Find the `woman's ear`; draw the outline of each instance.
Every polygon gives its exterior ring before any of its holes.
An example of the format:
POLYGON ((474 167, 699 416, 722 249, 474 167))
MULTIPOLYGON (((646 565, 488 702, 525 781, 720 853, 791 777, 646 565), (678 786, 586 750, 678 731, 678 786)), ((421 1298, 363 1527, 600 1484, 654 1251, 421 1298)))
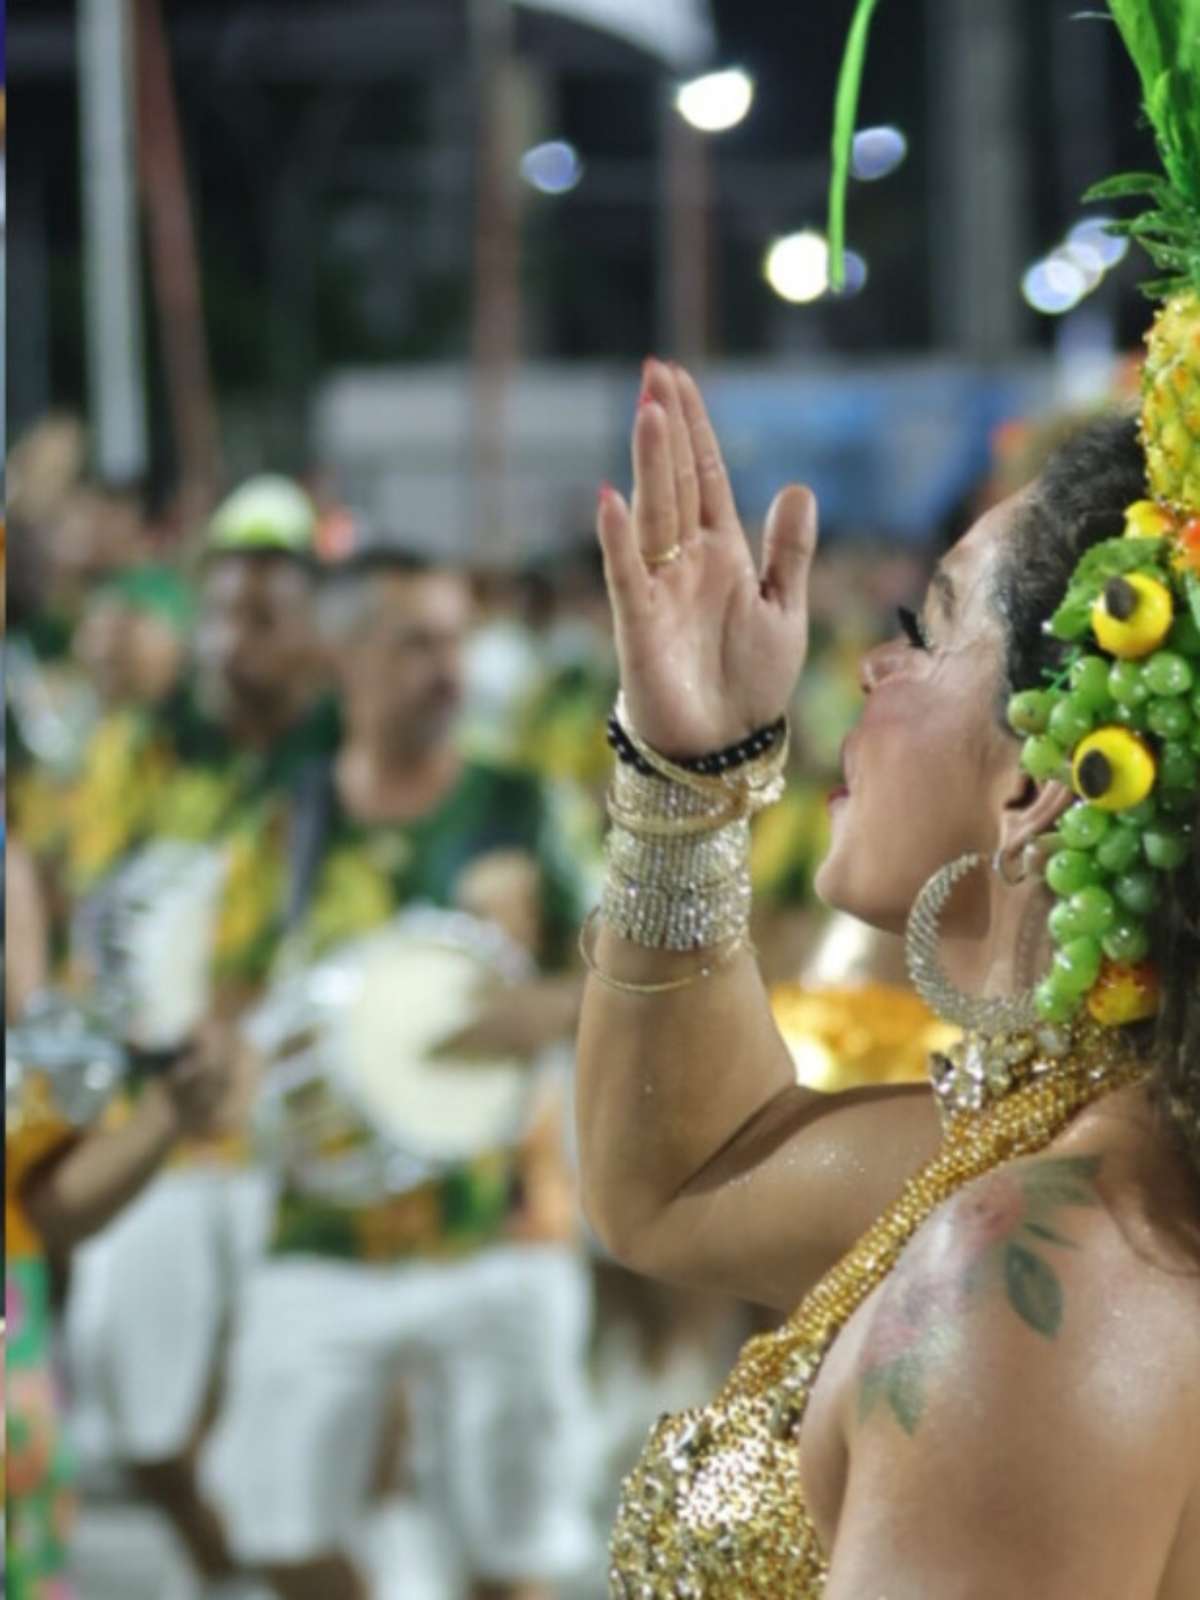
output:
POLYGON ((1053 780, 1039 784, 1023 773, 1021 787, 1006 804, 1001 817, 999 847, 1003 857, 1013 856, 1042 836, 1053 831, 1062 815, 1070 808, 1076 797, 1066 785, 1053 780))

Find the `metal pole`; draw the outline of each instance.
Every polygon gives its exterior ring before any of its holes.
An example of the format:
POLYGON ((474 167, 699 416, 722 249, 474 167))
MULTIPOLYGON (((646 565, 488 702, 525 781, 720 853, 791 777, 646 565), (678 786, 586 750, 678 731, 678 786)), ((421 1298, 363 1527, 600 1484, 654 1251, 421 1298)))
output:
POLYGON ((1022 68, 1018 14, 1010 0, 929 0, 932 88, 935 101, 937 136, 933 144, 940 169, 935 175, 931 230, 934 327, 939 341, 977 359, 997 358, 1021 347, 1028 324, 1019 289, 1021 275, 1030 258, 1030 210, 1027 175, 1028 129, 1022 106, 1022 68))
POLYGON ((660 176, 657 341, 661 349, 690 367, 701 365, 709 349, 711 312, 711 215, 708 137, 687 124, 674 105, 674 80, 667 79, 660 87, 660 176))
POLYGON ((95 467, 102 477, 117 481, 136 479, 146 474, 148 457, 139 255, 136 217, 130 22, 127 0, 80 0, 78 33, 81 118, 86 333, 89 401, 95 467))
POLYGON ((150 267, 157 303, 166 382, 173 418, 187 525, 198 528, 211 507, 221 481, 219 432, 206 344, 200 273, 169 54, 157 0, 135 0, 139 25, 137 60, 141 113, 139 151, 150 247, 150 267))

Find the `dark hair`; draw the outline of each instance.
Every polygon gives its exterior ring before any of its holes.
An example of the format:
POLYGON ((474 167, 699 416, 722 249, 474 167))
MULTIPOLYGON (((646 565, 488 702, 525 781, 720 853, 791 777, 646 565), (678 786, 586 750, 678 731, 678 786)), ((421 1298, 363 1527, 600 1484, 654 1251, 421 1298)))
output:
POLYGON ((396 542, 373 542, 322 569, 318 597, 321 628, 331 639, 343 641, 360 628, 373 592, 373 581, 381 577, 415 577, 458 570, 451 563, 440 561, 419 549, 396 542))
MULTIPOLYGON (((995 580, 994 597, 1005 631, 1004 701, 1014 691, 1040 686, 1045 671, 1059 667, 1066 648, 1042 626, 1063 596, 1076 563, 1091 545, 1122 534, 1126 506, 1145 496, 1145 463, 1138 440, 1136 419, 1126 414, 1109 414, 1088 423, 1056 450, 1020 508, 995 580)), ((1151 1041, 1156 1077, 1156 1097, 1200 1176, 1200 805, 1198 801, 1193 856, 1168 879, 1163 905, 1154 930, 1155 956, 1164 984, 1164 1005, 1155 1037, 1151 1041)))

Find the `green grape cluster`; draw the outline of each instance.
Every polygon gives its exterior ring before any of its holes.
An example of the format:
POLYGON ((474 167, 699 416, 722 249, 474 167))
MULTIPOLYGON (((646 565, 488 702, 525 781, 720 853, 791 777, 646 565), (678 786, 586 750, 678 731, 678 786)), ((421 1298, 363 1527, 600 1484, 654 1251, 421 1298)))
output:
POLYGON ((1010 727, 1023 736, 1022 767, 1038 782, 1056 779, 1073 788, 1079 799, 1060 819, 1044 875, 1057 900, 1048 923, 1055 950, 1052 967, 1035 991, 1038 1010, 1045 1021, 1067 1022, 1076 1014, 1106 964, 1134 967, 1150 954, 1149 921, 1160 895, 1160 876, 1178 869, 1190 856, 1200 778, 1200 629, 1188 611, 1177 608, 1174 623, 1159 647, 1140 659, 1116 659, 1099 651, 1094 639, 1076 646, 1068 668, 1052 684, 1013 695, 1007 708, 1010 727), (1123 776, 1131 804, 1117 804, 1095 796, 1080 768, 1079 746, 1098 751, 1115 795, 1123 776))

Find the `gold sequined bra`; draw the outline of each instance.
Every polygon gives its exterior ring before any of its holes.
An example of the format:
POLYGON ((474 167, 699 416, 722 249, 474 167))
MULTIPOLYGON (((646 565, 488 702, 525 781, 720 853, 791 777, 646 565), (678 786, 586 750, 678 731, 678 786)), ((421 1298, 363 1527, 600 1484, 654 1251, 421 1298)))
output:
POLYGON ((1023 1061, 1011 1038, 1002 1042, 1003 1059, 936 1058, 944 1076, 935 1083, 946 1123, 940 1154, 910 1179, 900 1197, 817 1286, 782 1328, 747 1343, 723 1391, 711 1405, 660 1419, 623 1490, 610 1548, 610 1594, 614 1600, 820 1600, 830 1568, 804 1501, 800 1470, 799 1431, 817 1374, 838 1333, 898 1260, 905 1245, 931 1213, 960 1187, 1006 1161, 1045 1149, 1087 1104, 1144 1076, 1145 1066, 1118 1058, 1111 1037, 1094 1030, 1076 1036, 1067 1051, 1051 1030, 1027 1040, 1023 1061), (961 1096, 947 1089, 946 1068, 962 1083, 961 1096))

